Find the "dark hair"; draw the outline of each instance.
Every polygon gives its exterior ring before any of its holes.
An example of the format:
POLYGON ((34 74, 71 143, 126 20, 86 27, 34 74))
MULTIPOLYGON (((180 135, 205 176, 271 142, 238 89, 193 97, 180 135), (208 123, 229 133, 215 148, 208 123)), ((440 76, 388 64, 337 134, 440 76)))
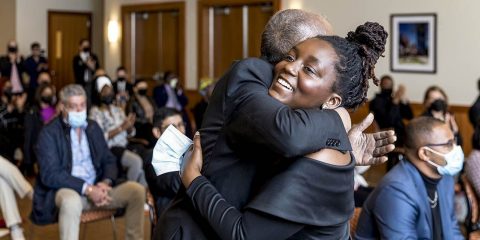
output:
POLYGON ((123 66, 119 66, 116 70, 116 72, 123 70, 123 71, 127 71, 125 67, 123 66))
POLYGON ((39 85, 35 92, 35 103, 39 108, 41 101, 42 93, 45 89, 50 88, 52 91, 53 96, 55 96, 55 91, 54 87, 50 84, 44 83, 39 85))
POLYGON ((40 48, 40 44, 37 42, 33 42, 31 45, 31 49, 33 50, 35 48, 40 48))
POLYGON ((180 115, 181 117, 181 114, 182 113, 175 109, 166 107, 162 107, 155 112, 153 119, 153 127, 160 128, 161 128, 162 122, 167 118, 171 116, 180 115))
POLYGON ((423 103, 425 103, 427 101, 428 97, 431 92, 436 91, 440 92, 444 97, 447 104, 448 106, 448 98, 445 92, 438 86, 434 85, 435 86, 431 86, 428 88, 427 89, 425 93, 423 103))
POLYGON ((367 92, 369 85, 368 80, 371 78, 376 86, 379 81, 376 77, 374 72, 375 64, 384 51, 388 34, 380 24, 372 22, 366 22, 365 24, 358 26, 354 32, 349 32, 346 38, 342 38, 337 36, 318 36, 317 38, 329 42, 335 50, 338 56, 338 61, 335 67, 337 74, 337 80, 333 87, 333 91, 342 96, 342 106, 349 109, 354 109, 367 100, 367 92))
POLYGON ((476 123, 476 124, 472 138, 472 147, 473 149, 480 150, 480 124, 478 123, 476 123))
POLYGON ((429 137, 432 132, 434 127, 445 124, 443 121, 433 117, 427 116, 423 116, 414 119, 410 121, 408 125, 405 128, 405 145, 406 149, 415 150, 422 146, 426 144, 429 137))

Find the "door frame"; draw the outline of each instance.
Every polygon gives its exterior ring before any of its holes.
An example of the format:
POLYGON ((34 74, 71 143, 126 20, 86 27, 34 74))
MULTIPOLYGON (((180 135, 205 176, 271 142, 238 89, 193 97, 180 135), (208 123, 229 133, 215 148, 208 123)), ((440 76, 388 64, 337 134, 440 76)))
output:
POLYGON ((202 33, 202 29, 209 27, 208 10, 210 7, 231 6, 237 6, 257 4, 271 3, 273 8, 274 14, 281 9, 281 0, 231 0, 227 1, 223 0, 198 0, 198 22, 197 29, 198 35, 198 43, 197 47, 198 51, 197 56, 198 68, 198 79, 198 84, 202 77, 205 77, 205 74, 201 74, 205 69, 208 75, 210 67, 208 42, 210 37, 208 33, 202 33))
POLYGON ((185 64, 185 47, 186 49, 185 41, 186 27, 185 25, 186 21, 185 2, 169 2, 165 3, 141 4, 137 4, 121 5, 121 15, 120 19, 122 35, 121 42, 121 62, 123 66, 127 66, 126 61, 125 43, 124 39, 130 36, 126 36, 127 30, 126 32, 123 24, 124 18, 127 14, 131 14, 132 12, 153 11, 157 11, 174 10, 178 11, 179 17, 179 72, 177 73, 181 83, 185 86, 186 82, 185 64))
MULTIPOLYGON (((90 23, 88 40, 92 45, 93 23, 92 16, 92 12, 84 11, 70 11, 52 10, 48 10, 47 15, 47 41, 48 57, 50 63, 53 59, 54 61, 54 56, 52 55, 53 51, 51 51, 55 48, 52 44, 51 46, 50 36, 50 32, 52 29, 52 19, 53 15, 57 14, 76 15, 87 15, 90 23)), ((56 77, 57 79, 56 73, 53 77, 51 73, 55 69, 51 69, 51 64, 49 64, 49 73, 51 76, 52 80, 52 84, 56 86, 58 89, 58 82, 56 82, 56 77)), ((75 80, 76 79, 71 79, 74 84, 75 80)), ((76 43, 77 45, 78 47, 78 43, 76 43)))

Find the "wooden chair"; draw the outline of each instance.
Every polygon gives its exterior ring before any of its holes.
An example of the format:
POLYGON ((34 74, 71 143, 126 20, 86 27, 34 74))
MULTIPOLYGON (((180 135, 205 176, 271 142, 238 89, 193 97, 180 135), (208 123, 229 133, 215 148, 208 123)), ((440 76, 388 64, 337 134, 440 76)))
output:
POLYGON ((360 214, 361 214, 362 208, 358 207, 356 209, 355 207, 354 213, 351 219, 350 220, 350 236, 353 237, 355 233, 357 226, 360 214))
MULTIPOLYGON (((121 212, 122 209, 97 209, 95 210, 87 210, 83 211, 80 217, 80 225, 81 239, 86 239, 86 234, 87 224, 90 223, 102 220, 109 219, 110 219, 112 224, 113 238, 116 240, 117 238, 116 226, 115 221, 115 216, 117 212, 121 212), (83 232, 82 230, 83 227, 83 232)), ((32 221, 31 223, 29 233, 30 236, 29 239, 34 239, 35 234, 34 229, 35 225, 32 221)))
POLYGON ((112 210, 106 209, 105 210, 101 209, 103 210, 87 210, 82 212, 80 219, 81 226, 83 226, 82 236, 81 239, 86 239, 86 232, 88 224, 94 222, 107 219, 110 219, 112 224, 113 238, 115 240, 117 239, 116 225, 115 222, 115 215, 117 212, 116 208, 112 210))

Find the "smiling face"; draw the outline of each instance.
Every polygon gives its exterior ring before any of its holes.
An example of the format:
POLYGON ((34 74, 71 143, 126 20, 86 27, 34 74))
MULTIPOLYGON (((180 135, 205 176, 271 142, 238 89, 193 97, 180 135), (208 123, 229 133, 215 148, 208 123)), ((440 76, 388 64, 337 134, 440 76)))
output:
POLYGON ((325 103, 331 101, 333 96, 336 98, 337 104, 340 104, 341 100, 339 96, 332 92, 336 79, 335 65, 338 61, 338 57, 331 44, 323 40, 316 38, 308 39, 294 47, 283 60, 275 66, 275 76, 269 91, 269 95, 292 108, 316 108, 320 107, 325 103))

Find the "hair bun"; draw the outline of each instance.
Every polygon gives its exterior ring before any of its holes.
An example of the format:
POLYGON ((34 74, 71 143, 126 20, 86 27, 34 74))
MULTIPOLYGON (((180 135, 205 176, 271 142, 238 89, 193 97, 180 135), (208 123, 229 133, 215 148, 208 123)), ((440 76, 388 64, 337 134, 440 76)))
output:
POLYGON ((386 41, 388 34, 383 27, 383 26, 375 22, 366 22, 365 24, 361 25, 356 28, 355 32, 349 32, 346 38, 348 41, 356 43, 367 48, 367 50, 371 52, 375 57, 377 59, 382 55, 385 50, 386 41))

